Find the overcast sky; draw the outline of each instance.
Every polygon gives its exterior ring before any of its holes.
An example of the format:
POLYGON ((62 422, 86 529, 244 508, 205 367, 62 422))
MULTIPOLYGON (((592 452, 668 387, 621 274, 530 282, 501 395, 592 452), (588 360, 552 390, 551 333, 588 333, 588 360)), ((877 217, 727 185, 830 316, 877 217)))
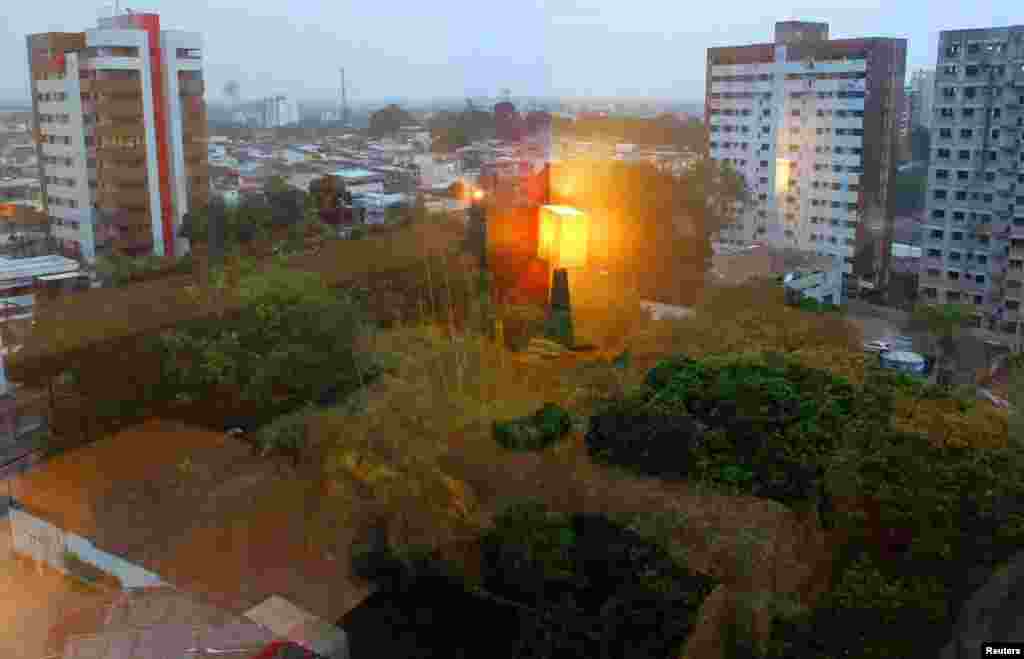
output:
MULTIPOLYGON (((1024 4, 1019 0, 1001 0, 949 3, 930 0, 823 0, 805 6, 754 0, 683 2, 676 0, 525 0, 496 3, 479 0, 448 0, 387 2, 322 0, 151 0, 145 5, 124 0, 120 6, 160 12, 163 27, 201 32, 207 42, 204 53, 209 100, 221 100, 225 81, 237 79, 244 99, 282 92, 304 100, 336 98, 340 66, 346 66, 352 100, 370 101, 386 97, 428 98, 442 96, 497 95, 506 87, 516 96, 650 96, 700 102, 703 98, 705 48, 770 41, 775 20, 829 21, 832 37, 885 36, 909 39, 908 69, 934 65, 938 30, 1024 23, 1024 4)), ((24 34, 49 31, 79 31, 94 25, 103 0, 47 0, 43 2, 18 2, 7 1, 0 17, 0 101, 28 98, 24 34)))

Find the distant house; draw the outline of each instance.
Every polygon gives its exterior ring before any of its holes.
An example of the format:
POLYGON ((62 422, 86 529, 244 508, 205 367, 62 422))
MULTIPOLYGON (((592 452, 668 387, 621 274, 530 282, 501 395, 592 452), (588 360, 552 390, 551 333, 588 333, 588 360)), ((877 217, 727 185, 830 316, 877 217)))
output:
POLYGON ((386 174, 372 171, 361 168, 344 168, 332 172, 332 175, 339 177, 345 184, 347 191, 353 194, 365 192, 375 192, 380 193, 384 192, 384 185, 387 178, 386 174))
POLYGON ((713 284, 739 285, 754 279, 781 278, 783 284, 798 300, 800 296, 812 298, 821 303, 838 305, 843 303, 843 287, 842 264, 830 257, 819 257, 816 253, 793 249, 771 247, 760 243, 739 247, 717 243, 713 245, 714 251, 711 274, 713 284))

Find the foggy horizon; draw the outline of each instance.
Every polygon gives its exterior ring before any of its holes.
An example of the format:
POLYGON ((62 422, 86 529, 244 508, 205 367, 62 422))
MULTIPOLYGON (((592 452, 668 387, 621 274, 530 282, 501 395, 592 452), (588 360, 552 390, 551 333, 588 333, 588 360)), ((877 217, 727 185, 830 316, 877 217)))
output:
MULTIPOLYGON (((173 3, 152 2, 134 10, 160 13, 162 27, 202 33, 205 42, 204 63, 208 101, 224 99, 223 86, 230 80, 238 81, 243 100, 281 94, 309 103, 337 98, 340 66, 347 69, 349 102, 357 105, 402 98, 414 102, 472 97, 498 97, 506 87, 514 98, 645 99, 697 103, 703 101, 706 48, 770 42, 775 21, 800 20, 828 22, 831 38, 886 37, 908 38, 907 72, 933 66, 939 30, 1016 24, 1010 0, 992 1, 985 12, 972 5, 949 6, 935 13, 924 0, 915 0, 882 10, 879 2, 828 1, 815 10, 783 5, 769 13, 752 2, 723 6, 682 7, 648 0, 627 5, 596 1, 585 7, 563 0, 540 0, 528 6, 484 8, 462 0, 451 0, 426 7, 406 7, 397 16, 373 5, 325 6, 309 3, 280 4, 257 0, 244 4, 227 0, 212 8, 196 0, 183 0, 173 3)), ((36 5, 11 6, 0 26, 0 58, 9 64, 0 73, 0 102, 28 100, 25 35, 49 31, 79 31, 95 26, 101 5, 56 0, 43 11, 36 5)))

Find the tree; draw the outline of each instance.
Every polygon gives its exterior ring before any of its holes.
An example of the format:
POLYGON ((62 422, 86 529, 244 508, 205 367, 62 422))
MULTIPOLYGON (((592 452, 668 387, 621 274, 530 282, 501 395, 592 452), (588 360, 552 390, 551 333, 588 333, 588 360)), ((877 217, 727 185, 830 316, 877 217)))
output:
POLYGON ((352 387, 360 380, 361 359, 354 350, 356 338, 365 321, 357 306, 346 296, 330 290, 316 274, 289 270, 277 264, 263 265, 258 272, 254 263, 244 263, 237 292, 243 308, 231 316, 179 327, 163 334, 157 344, 164 360, 163 384, 170 389, 170 395, 199 400, 219 389, 233 391, 240 399, 267 411, 275 409, 279 404, 312 399, 329 386, 352 387))
POLYGON ((958 353, 958 340, 963 329, 969 326, 972 318, 971 310, 968 306, 954 304, 934 305, 923 304, 916 307, 908 323, 907 329, 914 331, 924 331, 929 333, 935 342, 937 352, 936 363, 939 385, 950 385, 952 374, 950 362, 956 358, 958 353))
POLYGON ((330 175, 313 180, 310 185, 309 203, 319 215, 320 219, 328 224, 336 225, 341 222, 344 211, 344 206, 352 202, 351 194, 347 192, 344 182, 340 177, 330 175))
POLYGON ((264 195, 270 211, 272 225, 280 227, 289 226, 302 222, 305 218, 306 193, 289 185, 282 176, 273 176, 268 179, 264 188, 264 195))
POLYGON ((896 174, 893 186, 894 204, 894 212, 898 215, 911 215, 924 210, 925 204, 927 181, 927 171, 909 171, 896 174))
POLYGON ((410 114, 397 105, 391 104, 371 114, 369 122, 369 134, 373 137, 385 137, 395 135, 403 125, 407 125, 415 122, 410 114))

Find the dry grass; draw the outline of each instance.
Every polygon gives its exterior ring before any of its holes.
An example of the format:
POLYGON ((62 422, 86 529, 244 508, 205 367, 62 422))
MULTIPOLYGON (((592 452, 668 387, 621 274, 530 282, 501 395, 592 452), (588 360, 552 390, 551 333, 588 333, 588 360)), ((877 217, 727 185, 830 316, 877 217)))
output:
MULTIPOLYGON (((387 500, 397 481, 421 480, 420 498, 414 502, 407 496, 388 500, 405 507, 402 517, 426 516, 420 527, 440 526, 450 533, 455 527, 443 522, 459 497, 430 485, 447 477, 459 483, 473 513, 455 535, 437 534, 428 543, 457 542, 478 531, 508 502, 528 497, 543 500, 554 509, 619 515, 664 512, 681 521, 676 531, 693 567, 731 582, 757 580, 758 586, 792 593, 805 587, 817 556, 798 531, 803 527, 798 517, 777 503, 715 491, 700 484, 668 483, 592 463, 587 453, 580 424, 566 441, 543 453, 511 453, 499 447, 490 434, 491 421, 531 414, 544 402, 559 403, 583 421, 601 398, 619 394, 640 382, 647 366, 640 360, 624 372, 611 367, 607 360, 628 344, 636 332, 653 324, 626 307, 600 317, 599 313, 578 324, 602 339, 598 351, 546 361, 510 353, 474 336, 453 337, 432 326, 406 327, 372 336, 372 350, 388 355, 395 371, 375 384, 356 410, 337 410, 314 421, 315 442, 336 459, 327 469, 333 495, 323 512, 337 524, 353 524, 352 513, 368 515, 367 500, 387 500), (764 538, 748 550, 737 550, 750 526, 764 530, 764 538), (441 494, 429 505, 425 502, 428 490, 441 494), (360 459, 360 472, 352 465, 360 459)), ((646 345, 659 356, 668 355, 678 347, 673 343, 654 344, 649 333, 646 345)))

